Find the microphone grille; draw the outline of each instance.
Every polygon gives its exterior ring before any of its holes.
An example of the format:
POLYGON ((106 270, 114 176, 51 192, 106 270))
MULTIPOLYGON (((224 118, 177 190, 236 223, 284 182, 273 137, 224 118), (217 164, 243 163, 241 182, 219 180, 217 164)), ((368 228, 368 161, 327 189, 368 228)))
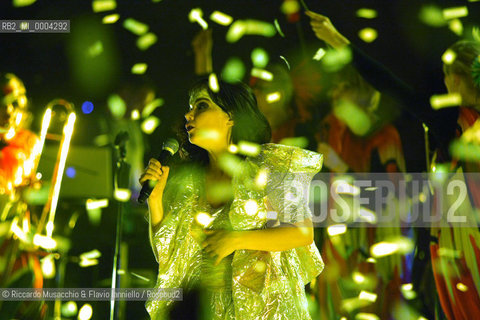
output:
POLYGON ((165 141, 164 142, 162 148, 163 150, 167 150, 168 151, 173 155, 177 152, 179 148, 179 144, 177 140, 173 138, 170 138, 165 141))

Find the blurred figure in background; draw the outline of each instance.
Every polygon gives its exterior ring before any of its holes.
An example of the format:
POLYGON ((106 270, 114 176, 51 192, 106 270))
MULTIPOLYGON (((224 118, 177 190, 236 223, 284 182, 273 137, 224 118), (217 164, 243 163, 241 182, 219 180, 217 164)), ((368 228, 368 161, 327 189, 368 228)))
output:
MULTIPOLYGON (((11 73, 0 73, 0 219, 2 224, 13 225, 23 225, 22 233, 28 234, 28 230, 36 229, 35 216, 31 217, 29 208, 22 198, 22 189, 29 188, 34 180, 34 167, 38 160, 34 153, 34 148, 39 138, 28 129, 31 119, 31 115, 28 111, 28 102, 24 84, 18 77, 11 73)), ((18 235, 10 232, 11 228, 7 227, 8 233, 0 235, 0 287, 7 288, 43 288, 43 278, 39 256, 45 256, 47 252, 41 252, 25 239, 20 239, 18 235)), ((46 305, 41 301, 0 301, 0 314, 7 319, 43 319, 46 315, 46 305)))
MULTIPOLYGON (((443 200, 446 206, 441 208, 433 207, 443 220, 432 225, 430 236, 425 235, 430 246, 432 268, 439 300, 443 311, 448 319, 473 319, 480 311, 480 275, 479 271, 480 259, 480 233, 478 227, 478 201, 480 193, 478 186, 478 178, 464 173, 469 172, 478 172, 479 156, 467 156, 468 148, 455 146, 452 142, 473 126, 479 117, 480 105, 479 61, 480 51, 480 42, 461 40, 451 46, 447 51, 451 59, 444 59, 444 82, 449 94, 456 97, 459 102, 460 108, 450 108, 434 111, 430 106, 430 95, 420 91, 416 91, 398 79, 387 69, 363 53, 335 29, 329 18, 312 12, 306 12, 311 19, 311 25, 317 37, 337 49, 348 47, 352 49, 353 63, 357 69, 375 88, 390 95, 402 103, 401 105, 425 123, 436 142, 436 148, 431 167, 426 169, 433 171, 450 172, 449 178, 442 182, 446 186, 452 181, 464 181, 463 185, 467 186, 469 195, 457 208, 466 221, 463 225, 452 224, 446 217, 447 208, 452 208, 456 200, 442 190, 433 195, 443 200)), ((414 286, 415 292, 420 288, 414 286)), ((431 291, 424 294, 430 295, 431 291)))

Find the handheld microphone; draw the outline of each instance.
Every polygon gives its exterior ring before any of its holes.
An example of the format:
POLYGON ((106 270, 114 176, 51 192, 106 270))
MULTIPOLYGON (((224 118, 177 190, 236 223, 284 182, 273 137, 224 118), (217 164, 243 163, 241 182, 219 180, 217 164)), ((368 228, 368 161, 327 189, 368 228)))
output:
MULTIPOLYGON (((169 162, 172 156, 177 152, 179 148, 179 144, 177 140, 170 138, 165 141, 162 146, 162 150, 157 158, 157 159, 162 165, 168 165, 169 162)), ((139 196, 137 200, 140 203, 144 203, 148 198, 156 185, 156 181, 147 180, 144 183, 140 192, 139 196)))

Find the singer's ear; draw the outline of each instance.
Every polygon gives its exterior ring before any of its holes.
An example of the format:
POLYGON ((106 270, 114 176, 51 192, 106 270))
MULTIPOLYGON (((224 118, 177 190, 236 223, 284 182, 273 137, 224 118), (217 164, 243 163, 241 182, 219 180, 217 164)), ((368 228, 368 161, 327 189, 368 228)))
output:
POLYGON ((231 116, 227 122, 227 126, 229 127, 233 127, 234 123, 233 118, 232 120, 231 116))

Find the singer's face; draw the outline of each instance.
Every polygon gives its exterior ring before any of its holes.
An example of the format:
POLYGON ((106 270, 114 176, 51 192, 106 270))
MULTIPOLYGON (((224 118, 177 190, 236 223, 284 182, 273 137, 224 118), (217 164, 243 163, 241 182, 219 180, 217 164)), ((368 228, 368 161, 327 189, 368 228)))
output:
POLYGON ((228 147, 230 138, 231 130, 233 122, 225 111, 212 101, 206 90, 202 90, 190 99, 190 109, 185 116, 187 122, 186 127, 190 142, 208 151, 212 150, 216 150, 228 147))

